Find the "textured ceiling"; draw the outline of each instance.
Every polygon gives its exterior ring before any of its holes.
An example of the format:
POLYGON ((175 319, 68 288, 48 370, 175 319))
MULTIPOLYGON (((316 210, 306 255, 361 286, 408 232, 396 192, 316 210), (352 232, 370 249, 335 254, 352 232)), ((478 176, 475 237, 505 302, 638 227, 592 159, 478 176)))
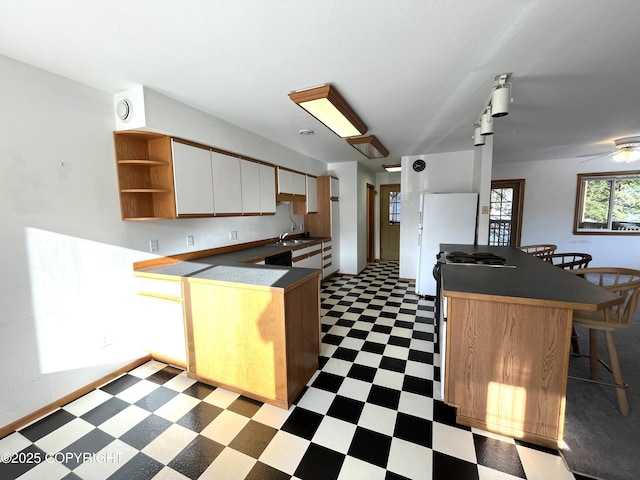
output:
POLYGON ((495 121, 494 162, 567 158, 612 150, 614 138, 640 134, 640 96, 636 91, 640 72, 638 19, 640 4, 637 0, 523 0, 508 2, 501 0, 181 0, 117 0, 88 2, 84 0, 25 0, 0 2, 0 53, 112 94, 140 84, 269 139, 325 162, 356 160, 373 167, 399 160, 399 156, 471 149, 473 126, 486 102, 496 73, 513 72, 513 102, 510 115, 495 121), (290 101, 287 92, 332 82, 391 153, 386 160, 368 160, 290 101), (300 136, 299 129, 314 129, 314 136, 300 136))

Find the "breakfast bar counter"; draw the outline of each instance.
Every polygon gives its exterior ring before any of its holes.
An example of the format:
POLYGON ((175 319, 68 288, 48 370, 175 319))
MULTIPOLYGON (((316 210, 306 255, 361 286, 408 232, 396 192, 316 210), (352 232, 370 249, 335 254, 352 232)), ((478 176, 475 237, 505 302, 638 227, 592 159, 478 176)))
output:
POLYGON ((619 297, 547 262, 515 248, 441 244, 441 251, 491 252, 504 257, 506 266, 443 264, 441 268, 441 286, 443 301, 440 325, 444 402, 457 408, 457 423, 496 432, 552 448, 562 448, 566 388, 573 309, 594 310, 619 303, 619 297))

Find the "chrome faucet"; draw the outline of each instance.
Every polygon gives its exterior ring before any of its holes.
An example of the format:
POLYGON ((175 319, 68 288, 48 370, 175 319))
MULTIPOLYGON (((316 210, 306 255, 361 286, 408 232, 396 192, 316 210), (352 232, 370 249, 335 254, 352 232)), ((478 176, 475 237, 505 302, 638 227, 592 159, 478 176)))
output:
POLYGON ((288 236, 288 232, 284 232, 279 235, 279 240, 280 242, 284 241, 285 237, 287 237, 288 236))

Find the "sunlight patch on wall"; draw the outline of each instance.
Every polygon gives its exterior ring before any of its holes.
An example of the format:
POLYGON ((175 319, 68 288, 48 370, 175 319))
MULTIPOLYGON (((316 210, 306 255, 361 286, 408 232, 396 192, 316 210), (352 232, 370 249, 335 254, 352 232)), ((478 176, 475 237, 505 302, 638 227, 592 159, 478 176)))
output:
POLYGON ((134 311, 135 291, 133 283, 132 260, 134 254, 127 249, 84 239, 33 228, 27 228, 25 233, 34 317, 41 373, 48 373, 139 358, 141 353, 137 336, 129 334, 129 328, 135 320, 130 314, 134 311))

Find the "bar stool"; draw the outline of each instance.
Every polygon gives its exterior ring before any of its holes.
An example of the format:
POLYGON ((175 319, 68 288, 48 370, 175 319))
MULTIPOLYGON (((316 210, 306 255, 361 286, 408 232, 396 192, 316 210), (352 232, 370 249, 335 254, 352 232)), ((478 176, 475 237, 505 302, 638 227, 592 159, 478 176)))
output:
MULTIPOLYGON (((586 268, 592 259, 591 254, 581 253, 550 253, 540 257, 545 261, 552 263, 553 265, 563 269, 570 270, 578 268, 586 268)), ((571 345, 575 355, 580 355, 579 345, 577 340, 578 336, 574 327, 572 327, 571 345)))
POLYGON ((624 382, 613 337, 613 331, 631 328, 633 324, 633 317, 640 298, 640 270, 622 268, 598 267, 569 270, 573 274, 578 275, 591 282, 615 293, 624 299, 619 304, 597 311, 587 311, 575 310, 573 317, 573 325, 588 328, 590 341, 589 349, 590 365, 590 379, 584 379, 577 377, 568 377, 574 379, 585 380, 616 388, 620 412, 626 417, 629 413, 629 407, 626 389, 628 385, 624 382), (598 358, 597 341, 597 330, 604 330, 611 367, 598 358), (615 383, 599 382, 597 369, 599 363, 603 364, 613 375, 615 383))
POLYGON ((533 245, 519 246, 518 248, 526 253, 532 254, 532 255, 541 257, 549 254, 553 254, 557 248, 557 245, 551 244, 537 244, 533 245))

